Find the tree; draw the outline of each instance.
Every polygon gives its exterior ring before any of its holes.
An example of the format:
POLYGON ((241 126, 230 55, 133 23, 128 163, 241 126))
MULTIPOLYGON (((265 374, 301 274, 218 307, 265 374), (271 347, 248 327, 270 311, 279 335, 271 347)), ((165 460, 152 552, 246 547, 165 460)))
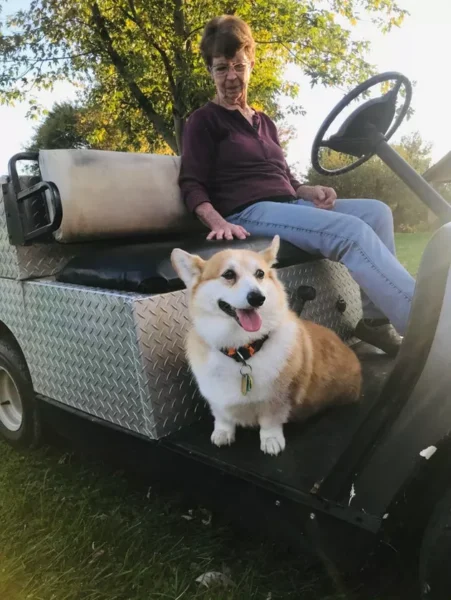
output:
POLYGON ((82 125, 88 140, 92 148, 117 151, 168 154, 173 154, 172 150, 162 137, 158 135, 149 120, 144 118, 141 109, 130 102, 125 102, 123 97, 117 93, 117 85, 108 90, 105 86, 96 85, 84 96, 83 101, 85 110, 82 120, 82 125))
POLYGON ((135 127, 139 122, 136 114, 130 115, 117 114, 107 118, 99 106, 94 104, 83 106, 65 102, 56 103, 37 127, 26 149, 28 151, 36 151, 40 149, 87 148, 105 150, 141 152, 167 152, 167 148, 162 145, 160 140, 147 139, 146 128, 135 127))
POLYGON ((90 147, 83 129, 83 109, 77 107, 68 102, 60 103, 55 104, 41 124, 35 130, 35 132, 27 148, 28 151, 37 151, 40 149, 50 149, 77 148, 90 147))
MULTIPOLYGON (((150 144, 158 137, 173 153, 180 150, 183 125, 188 114, 211 97, 212 83, 202 63, 198 48, 199 37, 208 18, 220 14, 238 14, 252 26, 257 42, 257 65, 253 77, 251 101, 277 119, 281 117, 279 99, 282 93, 295 99, 298 89, 296 83, 284 81, 284 68, 289 60, 302 66, 313 84, 351 85, 373 71, 363 57, 369 43, 352 40, 350 30, 337 22, 336 13, 352 25, 356 23, 362 10, 385 32, 401 23, 405 13, 393 0, 327 0, 320 4, 311 0, 114 0, 32 0, 30 9, 5 18, 8 35, 0 35, 0 101, 7 102, 29 98, 32 111, 38 107, 32 95, 33 90, 50 87, 58 79, 68 79, 81 85, 86 100, 101 99, 101 109, 107 118, 125 114, 132 128, 142 127, 150 144)), ((294 102, 291 111, 301 110, 294 102)))
MULTIPOLYGON (((332 178, 318 174, 311 166, 308 171, 306 178, 311 185, 333 186, 340 198, 375 198, 381 200, 389 205, 393 212, 396 231, 412 231, 428 228, 428 209, 384 163, 376 156, 355 170, 340 176, 332 178)), ((420 174, 425 172, 431 163, 431 144, 422 140, 420 133, 416 132, 411 135, 402 137, 400 143, 392 147, 420 174)), ((332 169, 354 161, 356 159, 331 151, 324 151, 320 163, 327 168, 332 169)))

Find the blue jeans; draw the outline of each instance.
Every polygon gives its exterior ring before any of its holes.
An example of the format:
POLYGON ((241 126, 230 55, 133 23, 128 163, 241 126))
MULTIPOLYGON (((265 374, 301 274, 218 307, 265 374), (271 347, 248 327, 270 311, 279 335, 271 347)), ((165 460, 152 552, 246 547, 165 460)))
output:
POLYGON ((272 236, 279 234, 281 238, 310 253, 319 253, 327 258, 344 264, 361 289, 363 314, 364 318, 388 318, 401 335, 405 334, 416 281, 396 259, 392 211, 388 206, 380 201, 368 199, 337 200, 334 210, 317 209, 313 203, 302 200, 291 203, 260 201, 227 218, 230 223, 241 225, 253 235, 272 236))

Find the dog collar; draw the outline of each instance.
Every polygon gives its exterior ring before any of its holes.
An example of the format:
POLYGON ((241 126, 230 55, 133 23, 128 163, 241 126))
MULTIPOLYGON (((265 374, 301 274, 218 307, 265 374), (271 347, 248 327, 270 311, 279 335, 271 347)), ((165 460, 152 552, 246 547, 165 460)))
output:
POLYGON ((262 338, 254 342, 245 345, 238 348, 224 348, 220 351, 227 356, 234 359, 237 363, 246 364, 246 361, 250 359, 255 353, 259 351, 267 340, 269 336, 267 335, 262 338))

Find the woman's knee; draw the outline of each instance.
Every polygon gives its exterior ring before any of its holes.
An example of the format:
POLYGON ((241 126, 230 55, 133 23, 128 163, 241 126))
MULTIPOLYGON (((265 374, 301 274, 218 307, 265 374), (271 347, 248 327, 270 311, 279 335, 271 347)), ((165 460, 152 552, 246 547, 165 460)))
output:
POLYGON ((369 211, 368 212, 371 216, 371 225, 377 229, 381 227, 393 227, 393 214, 391 208, 385 203, 379 200, 375 199, 370 199, 366 202, 368 202, 369 211))
POLYGON ((334 226, 323 231, 321 235, 321 252, 327 258, 340 262, 344 260, 346 256, 350 256, 357 252, 361 253, 367 245, 371 243, 372 239, 376 235, 372 227, 360 218, 349 215, 342 215, 334 224, 334 226))

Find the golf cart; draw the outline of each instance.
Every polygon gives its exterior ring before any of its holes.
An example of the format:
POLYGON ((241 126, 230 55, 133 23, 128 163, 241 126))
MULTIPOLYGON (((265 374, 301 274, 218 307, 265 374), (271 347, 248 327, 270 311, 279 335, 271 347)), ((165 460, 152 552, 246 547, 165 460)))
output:
POLYGON ((361 404, 329 410, 302 425, 286 425, 287 449, 275 458, 262 454, 255 440, 256 431, 239 431, 234 446, 219 449, 210 443, 211 417, 187 367, 183 344, 188 325, 186 291, 169 263, 171 249, 178 246, 206 258, 224 247, 263 249, 270 240, 252 237, 244 241, 206 242, 203 226, 185 212, 177 182, 179 163, 178 157, 86 150, 45 150, 12 156, 0 201, 0 433, 12 446, 32 448, 39 442, 42 420, 50 406, 144 441, 155 461, 170 463, 180 484, 194 489, 247 525, 252 523, 297 546, 311 545, 329 564, 357 564, 381 539, 391 543, 400 529, 407 529, 420 546, 420 585, 422 597, 437 600, 451 597, 451 574, 447 564, 451 545, 451 494, 447 478, 451 461, 451 405, 448 401, 451 288, 451 206, 387 144, 406 115, 411 99, 411 84, 401 73, 386 73, 369 79, 343 98, 321 126, 313 144, 312 159, 317 171, 333 175, 353 169, 376 153, 443 222, 424 251, 408 329, 396 360, 352 337, 361 315, 360 292, 344 266, 306 253, 287 243, 282 243, 277 267, 294 309, 304 317, 330 327, 354 348, 362 363, 364 381, 361 404), (372 87, 391 80, 393 87, 379 97, 362 102, 327 141, 323 136, 339 114, 372 87), (337 172, 327 172, 320 164, 321 146, 356 157, 356 161, 337 172), (19 176, 19 162, 32 161, 32 175, 19 176), (403 87, 404 91, 402 110, 396 112, 396 101, 403 87))

